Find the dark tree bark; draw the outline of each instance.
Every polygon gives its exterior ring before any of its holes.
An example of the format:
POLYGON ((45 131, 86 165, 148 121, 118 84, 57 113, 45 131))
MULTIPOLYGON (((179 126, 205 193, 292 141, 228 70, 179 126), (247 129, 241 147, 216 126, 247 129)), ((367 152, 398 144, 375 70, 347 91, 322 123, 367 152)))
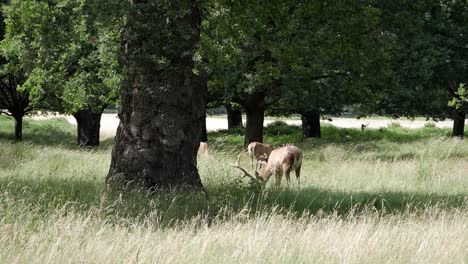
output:
POLYGON ((464 131, 465 123, 466 113, 457 111, 455 114, 454 119, 452 134, 452 137, 456 137, 463 138, 464 136, 464 131))
POLYGON ((152 189, 203 189, 197 168, 197 152, 201 138, 202 120, 206 117, 204 109, 204 93, 197 90, 196 79, 193 74, 193 54, 198 46, 201 15, 197 1, 182 0, 176 6, 171 4, 164 5, 165 9, 148 1, 131 2, 127 17, 128 22, 122 36, 123 63, 128 76, 119 114, 120 121, 115 140, 110 169, 107 179, 107 183, 142 186, 152 189), (170 65, 162 66, 154 59, 163 56, 170 65), (179 5, 190 8, 186 13, 178 10, 179 5), (160 26, 162 30, 154 30, 160 26), (140 26, 148 24, 152 26, 140 26))
POLYGON ((228 129, 231 129, 237 127, 241 127, 243 126, 242 119, 242 113, 240 109, 232 107, 230 104, 228 104, 226 105, 228 124, 228 129))
POLYGON ((206 123, 207 114, 206 113, 206 109, 208 97, 208 75, 205 70, 198 75, 195 80, 194 88, 198 93, 202 95, 198 100, 202 100, 199 102, 201 105, 201 109, 200 109, 202 117, 201 122, 201 142, 208 142, 208 139, 206 123))
POLYGON ((207 130, 206 123, 206 114, 204 119, 203 117, 202 123, 202 127, 201 142, 208 142, 207 130))
POLYGON ((258 142, 263 142, 263 130, 265 106, 265 93, 256 93, 248 96, 244 101, 244 106, 246 113, 247 118, 247 122, 245 136, 244 147, 247 147, 248 144, 255 141, 258 142))
POLYGON ((321 138, 320 114, 317 110, 313 112, 302 113, 301 117, 302 121, 303 137, 306 138, 321 138))
POLYGON ((99 146, 100 132, 100 124, 102 113, 104 111, 94 112, 89 109, 85 109, 87 110, 82 110, 75 113, 73 115, 77 122, 77 144, 84 147, 88 147, 99 146))
POLYGON ((23 123, 23 119, 24 115, 17 115, 13 116, 15 120, 15 139, 19 141, 23 140, 22 139, 23 123))

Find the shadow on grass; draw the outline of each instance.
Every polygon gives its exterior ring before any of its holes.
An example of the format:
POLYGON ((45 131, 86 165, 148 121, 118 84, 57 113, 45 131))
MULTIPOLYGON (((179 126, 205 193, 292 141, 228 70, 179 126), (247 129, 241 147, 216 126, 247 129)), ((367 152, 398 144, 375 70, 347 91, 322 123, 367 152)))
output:
MULTIPOLYGON (((322 138, 318 139, 306 139, 305 144, 315 146, 327 144, 342 144, 347 145, 352 144, 367 143, 370 141, 385 141, 397 143, 409 143, 425 139, 439 137, 450 137, 451 132, 450 129, 444 129, 432 127, 427 127, 416 129, 397 127, 392 127, 376 129, 366 129, 364 132, 358 129, 346 128, 342 128, 326 125, 321 128, 322 138)), ((267 126, 264 131, 264 137, 266 142, 276 145, 280 145, 293 142, 297 143, 302 141, 302 131, 300 127, 296 126, 292 126, 285 124, 279 124, 272 126, 267 126)), ((229 130, 223 130, 209 133, 209 137, 215 142, 224 142, 238 145, 243 144, 245 128, 240 127, 229 130)), ((464 134, 468 136, 468 131, 464 134)))
MULTIPOLYGON (((302 130, 297 126, 289 126, 279 122, 275 125, 266 127, 264 134, 264 142, 272 144, 275 148, 292 142, 302 149, 308 152, 308 159, 324 160, 323 151, 330 146, 335 146, 339 148, 350 157, 356 158, 358 153, 367 153, 361 158, 380 160, 406 160, 417 159, 423 154, 426 149, 424 146, 432 146, 436 147, 439 142, 450 139, 451 130, 432 127, 426 127, 417 129, 413 129, 391 126, 387 128, 377 129, 368 129, 364 131, 356 129, 339 128, 332 126, 322 126, 322 138, 318 139, 314 138, 302 139, 302 130)), ((226 130, 209 133, 209 139, 212 149, 219 151, 233 150, 233 153, 241 151, 243 147, 244 139, 244 128, 237 128, 230 130, 226 130)), ((460 158, 467 157, 468 151, 463 142, 456 148, 440 148, 447 152, 445 157, 456 158, 460 158)))
MULTIPOLYGON (((295 143, 301 146, 305 149, 315 148, 332 144, 346 146, 350 146, 360 144, 366 145, 360 146, 368 150, 378 150, 379 143, 383 141, 394 143, 409 143, 431 138, 442 137, 448 138, 450 135, 450 129, 443 129, 432 127, 427 127, 419 129, 410 129, 399 127, 391 127, 379 129, 368 129, 364 132, 357 129, 338 128, 333 126, 322 126, 322 139, 307 139, 302 142, 302 132, 300 127, 296 126, 290 126, 283 122, 275 122, 266 127, 264 133, 264 141, 276 146, 280 146, 287 143, 295 143)), ((76 127, 68 122, 63 118, 53 118, 45 120, 34 120, 27 117, 24 121, 23 142, 29 143, 42 146, 55 146, 70 149, 78 149, 76 142, 76 127)), ((214 148, 223 149, 227 146, 241 149, 243 145, 245 128, 240 127, 230 130, 225 130, 209 133, 209 139, 214 148)), ((14 122, 12 118, 0 116, 0 142, 14 142, 14 122)), ((113 144, 113 137, 108 139, 102 140, 99 149, 110 149, 113 144)), ((468 131, 465 132, 468 139, 468 131)))
POLYGON ((380 214, 406 214, 433 207, 445 210, 467 208, 468 194, 449 194, 406 192, 342 192, 311 187, 300 189, 268 189, 263 192, 243 186, 230 185, 226 186, 206 186, 209 193, 208 200, 202 193, 186 192, 167 192, 151 193, 143 191, 126 191, 109 189, 103 181, 85 181, 57 178, 53 179, 27 181, 18 179, 0 179, 0 208, 8 208, 4 215, 14 218, 16 214, 22 214, 24 210, 34 210, 38 217, 56 212, 65 209, 80 213, 87 213, 91 208, 110 221, 122 222, 146 220, 150 217, 157 217, 157 222, 163 226, 169 226, 201 215, 206 216, 209 221, 216 219, 229 220, 241 212, 247 211, 251 216, 262 214, 268 214, 272 212, 292 214, 298 217, 317 213, 334 214, 345 217, 351 213, 358 214, 369 209, 380 214))
MULTIPOLYGON (((76 140, 76 128, 70 124, 63 118, 54 118, 47 120, 41 120, 41 121, 25 118, 23 122, 23 142, 31 143, 36 145, 47 146, 65 146, 74 144, 76 140)), ((0 118, 0 140, 5 142, 15 142, 14 135, 14 124, 12 119, 4 118, 0 118)))
MULTIPOLYGON (((34 145, 43 146, 58 147, 66 149, 82 149, 76 142, 76 126, 72 125, 64 118, 52 118, 45 120, 34 120, 26 117, 23 122, 23 140, 20 142, 29 143, 34 145)), ((14 143, 18 143, 14 137, 14 123, 12 119, 7 117, 0 117, 0 143, 4 143, 8 142, 14 143)), ((99 149, 108 149, 112 147, 113 143, 113 138, 102 140, 99 149)))

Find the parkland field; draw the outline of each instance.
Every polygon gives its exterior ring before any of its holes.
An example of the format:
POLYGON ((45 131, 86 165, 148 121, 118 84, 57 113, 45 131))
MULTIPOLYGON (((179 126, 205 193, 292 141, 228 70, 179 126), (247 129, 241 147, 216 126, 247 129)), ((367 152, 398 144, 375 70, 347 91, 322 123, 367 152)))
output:
MULTIPOLYGON (((81 149, 75 145, 75 126, 60 118, 39 121, 27 119, 24 125, 24 141, 17 143, 12 140, 11 129, 14 121, 0 116, 0 263, 221 263, 395 263, 468 263, 468 141, 451 139, 450 130, 428 126, 418 129, 408 129, 393 125, 387 128, 360 130, 326 126, 322 128, 322 139, 311 139, 301 142, 301 128, 274 122, 265 129, 265 142, 278 146, 292 142, 304 151, 301 186, 297 187, 294 175, 290 187, 274 188, 274 178, 262 189, 243 178, 239 170, 231 167, 242 149, 243 129, 209 133, 209 154, 198 158, 199 171, 208 194, 190 192, 164 193, 110 188, 104 183, 111 159, 112 139, 106 139, 98 149, 81 149)), ((246 156, 240 162, 245 167, 250 168, 246 156)))

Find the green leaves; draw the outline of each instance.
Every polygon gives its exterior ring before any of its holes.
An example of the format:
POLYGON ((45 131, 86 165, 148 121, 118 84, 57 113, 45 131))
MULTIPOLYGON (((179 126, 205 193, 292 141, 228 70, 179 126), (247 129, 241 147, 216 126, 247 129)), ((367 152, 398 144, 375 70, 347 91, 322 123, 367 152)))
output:
POLYGON ((458 110, 462 110, 463 107, 467 107, 468 105, 468 89, 465 84, 461 83, 459 86, 457 91, 453 93, 455 94, 454 95, 452 99, 448 104, 451 107, 458 110))
POLYGON ((241 98, 257 92, 264 92, 274 101, 280 97, 274 111, 282 114, 295 113, 319 109, 329 113, 340 113, 344 106, 362 101, 363 96, 369 98, 370 91, 381 71, 385 71, 385 67, 379 61, 387 55, 387 37, 380 32, 380 10, 374 6, 352 2, 282 1, 264 2, 218 0, 208 6, 208 15, 203 24, 201 54, 206 60, 207 67, 212 77, 209 88, 212 93, 222 90, 227 102, 235 98, 241 98))
MULTIPOLYGON (((71 113, 83 109, 101 109, 109 104, 115 103, 121 88, 121 80, 120 67, 118 58, 120 53, 120 32, 123 25, 123 18, 107 16, 111 12, 103 3, 109 1, 67 0, 41 1, 29 0, 13 0, 5 9, 7 34, 2 46, 8 56, 17 58, 17 63, 27 71, 28 79, 24 85, 31 91, 32 99, 41 100, 45 98, 49 108, 63 112, 71 113), (16 47, 16 51, 8 47, 16 47)), ((114 5, 114 14, 119 14, 119 5, 114 5)))
POLYGON ((464 1, 414 1, 401 0, 389 2, 379 2, 379 6, 383 13, 383 22, 385 30, 394 38, 392 57, 388 58, 392 68, 388 84, 383 88, 384 100, 376 107, 384 110, 386 114, 394 113, 401 116, 409 116, 422 115, 435 118, 444 118, 452 115, 454 109, 462 110, 457 102, 457 91, 459 83, 468 83, 468 54, 465 47, 468 40, 468 3, 464 1))

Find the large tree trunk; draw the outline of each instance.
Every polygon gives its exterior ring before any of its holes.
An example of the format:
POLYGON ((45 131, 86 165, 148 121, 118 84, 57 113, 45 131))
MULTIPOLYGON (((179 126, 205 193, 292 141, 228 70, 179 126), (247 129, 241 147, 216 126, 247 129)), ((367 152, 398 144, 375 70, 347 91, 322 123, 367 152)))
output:
POLYGON ((463 138, 464 136, 464 131, 465 123, 466 113, 456 111, 458 112, 455 113, 454 120, 452 133, 452 137, 456 137, 463 138))
POLYGON ((14 115, 15 123, 15 139, 19 141, 23 140, 22 139, 23 123, 23 115, 14 115))
POLYGON ((265 97, 264 93, 256 93, 251 95, 246 99, 244 103, 245 103, 244 107, 246 112, 247 120, 245 136, 244 147, 247 147, 248 144, 255 141, 258 142, 263 142, 263 131, 265 104, 265 97))
POLYGON ((204 104, 204 93, 197 90, 196 80, 193 74, 193 54, 196 49, 199 39, 201 16, 197 2, 184 0, 176 6, 169 5, 162 9, 159 5, 149 4, 145 1, 132 2, 127 16, 128 21, 122 39, 124 66, 128 76, 119 114, 120 121, 115 140, 107 183, 122 185, 139 185, 152 189, 156 188, 161 189, 199 189, 203 189, 197 168, 197 152, 201 137, 202 121, 205 117, 204 104), (170 65, 162 65, 154 58, 164 58, 170 65), (174 10, 183 7, 189 8, 186 13, 182 10, 174 10), (174 16, 175 13, 184 15, 174 16), (154 29, 162 26, 161 30, 154 29), (145 27, 140 25, 150 25, 145 27))
POLYGON ((206 121, 206 114, 205 116, 202 120, 202 127, 201 142, 208 142, 207 132, 206 121))
POLYGON ((320 114, 317 110, 312 112, 308 112, 301 115, 302 122, 303 136, 305 138, 321 138, 320 114))
POLYGON ((84 147, 88 147, 99 146, 100 132, 100 124, 102 113, 104 111, 94 112, 89 109, 81 110, 73 114, 73 115, 77 122, 77 144, 84 147))
POLYGON ((228 124, 228 129, 231 129, 237 127, 241 127, 243 126, 242 119, 242 113, 240 109, 235 107, 233 107, 229 104, 226 105, 228 124))
POLYGON ((200 73, 200 74, 196 79, 195 81, 194 88, 201 96, 197 96, 198 103, 200 104, 200 108, 199 110, 202 117, 201 121, 201 137, 200 141, 203 142, 208 142, 207 129, 207 120, 206 122, 207 117, 206 110, 208 95, 208 74, 204 71, 200 73))

